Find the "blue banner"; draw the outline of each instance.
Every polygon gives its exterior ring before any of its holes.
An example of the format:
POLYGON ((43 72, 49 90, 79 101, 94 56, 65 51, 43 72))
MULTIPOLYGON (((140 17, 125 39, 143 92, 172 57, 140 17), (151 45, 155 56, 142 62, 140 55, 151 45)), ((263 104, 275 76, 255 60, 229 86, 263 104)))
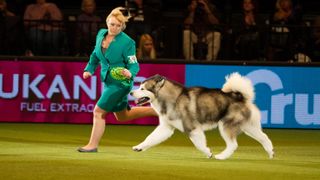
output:
POLYGON ((301 128, 320 129, 320 67, 307 67, 261 66, 239 66, 235 65, 231 66, 221 65, 198 65, 190 64, 186 66, 186 75, 185 86, 202 86, 216 88, 221 88, 225 81, 225 76, 233 72, 239 72, 241 75, 246 76, 251 79, 255 89, 256 95, 255 102, 260 109, 262 114, 262 126, 269 128, 301 128))

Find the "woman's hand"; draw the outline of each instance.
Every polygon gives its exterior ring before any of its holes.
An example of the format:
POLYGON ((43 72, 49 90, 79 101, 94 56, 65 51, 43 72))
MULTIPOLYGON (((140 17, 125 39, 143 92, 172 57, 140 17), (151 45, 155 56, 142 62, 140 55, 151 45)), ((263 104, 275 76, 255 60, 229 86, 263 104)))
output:
POLYGON ((131 72, 127 69, 123 69, 122 71, 122 75, 126 77, 128 79, 130 79, 132 76, 131 72))
POLYGON ((85 71, 84 73, 83 71, 83 79, 85 79, 89 78, 92 74, 89 72, 85 71))

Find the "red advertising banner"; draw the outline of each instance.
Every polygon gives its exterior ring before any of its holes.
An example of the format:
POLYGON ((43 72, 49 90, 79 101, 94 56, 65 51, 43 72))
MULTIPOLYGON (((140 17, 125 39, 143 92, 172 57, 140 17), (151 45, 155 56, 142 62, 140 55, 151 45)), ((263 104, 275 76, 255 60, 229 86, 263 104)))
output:
MULTIPOLYGON (((46 62, 24 61, 0 61, 0 122, 35 122, 58 123, 92 123, 92 112, 96 102, 100 96, 102 86, 98 69, 95 75, 88 79, 82 80, 82 73, 86 63, 82 62, 46 62)), ((155 74, 160 74, 181 83, 185 82, 185 65, 179 64, 140 64, 141 69, 135 80, 135 86, 138 86, 141 81, 155 74)), ((154 125, 158 123, 158 118, 143 118, 134 120, 127 122, 117 122, 112 113, 109 113, 106 120, 110 124, 139 124, 154 125)), ((134 107, 133 98, 129 97, 130 102, 134 107)))

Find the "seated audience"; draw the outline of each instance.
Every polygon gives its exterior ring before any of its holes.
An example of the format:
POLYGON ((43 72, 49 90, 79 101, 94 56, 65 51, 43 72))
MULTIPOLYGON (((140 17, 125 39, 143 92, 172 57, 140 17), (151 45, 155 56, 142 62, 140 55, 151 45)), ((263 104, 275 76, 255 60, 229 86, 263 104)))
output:
POLYGON ((311 37, 308 43, 307 47, 307 51, 306 53, 310 58, 312 62, 320 62, 320 16, 317 16, 313 21, 311 28, 311 37))
POLYGON ((16 16, 15 14, 7 9, 7 4, 5 0, 0 0, 0 15, 3 17, 11 17, 16 16))
POLYGON ((156 33, 155 30, 160 25, 159 23, 161 19, 161 10, 162 4, 161 0, 127 0, 126 3, 126 7, 128 10, 130 14, 131 18, 130 18, 126 28, 125 32, 136 41, 136 44, 139 40, 141 35, 146 33, 148 34, 152 34, 156 33))
POLYGON ((95 42, 95 38, 99 28, 99 24, 102 23, 102 19, 98 16, 95 14, 96 6, 95 0, 82 0, 82 3, 81 8, 82 12, 77 18, 77 25, 75 41, 76 53, 77 56, 87 56, 91 54, 92 52, 92 48, 95 42))
POLYGON ((28 41, 30 48, 34 55, 61 55, 60 48, 61 50, 62 26, 61 22, 63 18, 62 13, 58 7, 53 3, 47 3, 46 0, 36 0, 36 3, 28 5, 25 11, 24 16, 24 22, 27 32, 28 37, 28 41))
POLYGON ((7 9, 7 2, 4 0, 0 0, 0 55, 13 55, 22 54, 21 49, 23 41, 21 40, 24 39, 20 36, 22 36, 21 28, 22 30, 21 24, 20 17, 17 16, 12 12, 7 9))
POLYGON ((196 59, 200 60, 205 59, 208 61, 216 60, 220 49, 221 39, 221 34, 217 25, 221 23, 218 14, 217 8, 211 3, 207 0, 192 0, 188 7, 188 12, 187 16, 184 21, 185 28, 183 32, 183 52, 185 59, 190 60, 196 59))
POLYGON ((294 6, 291 0, 277 0, 276 5, 276 10, 271 19, 270 20, 270 34, 268 42, 267 60, 272 61, 291 61, 295 59, 294 56, 296 54, 303 48, 305 40, 303 31, 301 31, 303 26, 302 18, 299 6, 294 7, 294 6))
POLYGON ((154 46, 153 39, 149 34, 144 34, 140 36, 139 46, 138 47, 137 54, 137 58, 140 60, 156 59, 156 51, 154 46))
POLYGON ((257 14, 257 0, 243 0, 242 5, 242 9, 243 11, 240 17, 235 19, 233 25, 234 26, 232 30, 235 38, 234 43, 234 47, 235 59, 242 60, 261 60, 264 55, 264 50, 262 34, 264 22, 263 18, 259 17, 257 14))

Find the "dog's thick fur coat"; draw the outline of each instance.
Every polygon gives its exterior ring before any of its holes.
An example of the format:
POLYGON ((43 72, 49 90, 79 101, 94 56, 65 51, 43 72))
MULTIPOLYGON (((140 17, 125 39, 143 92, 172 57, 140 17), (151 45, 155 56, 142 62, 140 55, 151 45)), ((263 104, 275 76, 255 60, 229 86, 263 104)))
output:
POLYGON ((142 82, 139 88, 130 93, 133 97, 137 98, 137 104, 151 103, 151 105, 159 115, 159 125, 143 142, 138 145, 133 147, 133 151, 143 151, 164 141, 172 135, 176 129, 187 134, 197 149, 201 150, 208 158, 212 157, 211 151, 207 146, 206 139, 204 131, 212 129, 218 126, 221 135, 226 143, 226 149, 213 157, 217 159, 228 159, 238 147, 237 140, 237 136, 242 132, 260 142, 268 154, 271 159, 273 156, 273 147, 272 143, 266 134, 262 131, 260 119, 261 119, 260 111, 253 102, 254 100, 254 89, 251 82, 248 78, 242 76, 238 73, 234 73, 226 77, 226 81, 222 89, 211 89, 203 87, 194 87, 188 88, 172 80, 166 79, 165 77, 158 75, 153 76, 142 82))

